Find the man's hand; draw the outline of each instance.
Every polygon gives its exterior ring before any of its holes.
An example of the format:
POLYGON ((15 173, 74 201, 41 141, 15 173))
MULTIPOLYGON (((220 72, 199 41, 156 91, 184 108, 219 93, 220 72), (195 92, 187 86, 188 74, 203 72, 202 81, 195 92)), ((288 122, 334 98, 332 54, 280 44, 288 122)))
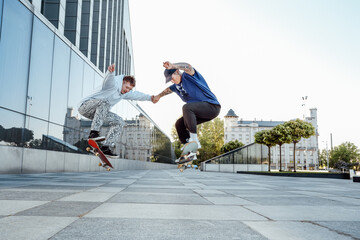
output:
POLYGON ((115 71, 115 64, 111 64, 110 66, 109 64, 108 71, 111 73, 115 71))
POLYGON ((163 63, 163 67, 165 67, 167 69, 173 69, 173 65, 168 61, 167 61, 163 63))
POLYGON ((167 61, 163 63, 163 66, 167 69, 177 69, 182 70, 188 74, 193 76, 195 73, 195 71, 191 65, 187 63, 182 62, 180 63, 171 63, 168 61, 167 61))
POLYGON ((159 95, 153 96, 155 95, 151 96, 151 100, 154 104, 158 102, 160 100, 160 96, 159 95))

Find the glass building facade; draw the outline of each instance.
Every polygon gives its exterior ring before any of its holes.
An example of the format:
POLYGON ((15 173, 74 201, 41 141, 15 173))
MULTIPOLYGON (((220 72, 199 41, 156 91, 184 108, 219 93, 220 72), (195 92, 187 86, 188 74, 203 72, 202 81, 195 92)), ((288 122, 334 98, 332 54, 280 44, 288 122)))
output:
MULTIPOLYGON (((123 26, 124 18, 128 18, 128 10, 127 1, 123 0, 82 1, 84 5, 75 0, 57 1, 0 0, 0 148, 6 147, 7 151, 24 151, 29 148, 37 149, 41 151, 55 151, 87 154, 85 140, 89 134, 91 122, 81 117, 77 111, 77 105, 82 98, 92 92, 97 86, 101 85, 106 67, 110 63, 115 63, 118 74, 133 74, 132 48, 131 47, 130 26, 123 26), (87 18, 86 22, 75 23, 74 34, 67 34, 68 29, 68 21, 76 21, 87 18), (65 7, 64 3, 76 6, 72 9, 65 7), (102 19, 112 20, 103 24, 102 19), (83 31, 76 26, 85 27, 83 31), (84 9, 85 13, 81 13, 80 9, 84 9), (105 6, 105 12, 100 6, 105 6), (53 16, 51 12, 58 12, 53 16), (71 15, 70 20, 65 17, 71 15)), ((116 151, 120 154, 121 158, 169 163, 173 162, 174 155, 172 150, 170 140, 135 102, 122 101, 111 110, 123 118, 128 123, 117 145, 116 151)), ((101 131, 105 132, 109 127, 105 124, 101 131)), ((25 155, 21 154, 22 162, 25 155)), ((45 158, 52 155, 44 154, 45 158)))

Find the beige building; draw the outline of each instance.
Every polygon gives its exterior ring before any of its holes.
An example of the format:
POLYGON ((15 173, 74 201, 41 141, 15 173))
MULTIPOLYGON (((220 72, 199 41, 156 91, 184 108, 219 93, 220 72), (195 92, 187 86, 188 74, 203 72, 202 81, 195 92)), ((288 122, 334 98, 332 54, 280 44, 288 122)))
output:
MULTIPOLYGON (((141 112, 135 119, 125 120, 126 125, 119 140, 116 144, 115 151, 121 157, 119 158, 132 159, 146 161, 150 161, 152 155, 153 145, 156 137, 154 134, 154 126, 141 112)), ((72 109, 69 108, 65 119, 64 138, 63 140, 73 145, 80 145, 76 143, 88 138, 92 122, 90 120, 80 119, 72 115, 72 109), (80 129, 80 131, 74 131, 74 129, 80 129)), ((109 130, 110 126, 105 123, 102 127, 100 133, 101 136, 105 136, 109 130)))
MULTIPOLYGON (((233 140, 237 140, 247 145, 254 142, 254 134, 259 131, 271 129, 277 125, 285 123, 281 121, 268 121, 244 120, 238 117, 232 109, 230 109, 225 117, 224 130, 225 143, 229 142, 233 140)), ((302 139, 296 146, 295 158, 297 163, 297 169, 318 169, 319 165, 318 156, 318 137, 317 114, 317 109, 315 108, 310 109, 310 116, 305 118, 305 121, 312 123, 316 131, 316 135, 306 139, 302 139)), ((293 169, 293 144, 284 144, 282 147, 282 169, 293 169)), ((279 169, 279 157, 280 151, 279 146, 271 147, 271 153, 272 169, 279 169)))

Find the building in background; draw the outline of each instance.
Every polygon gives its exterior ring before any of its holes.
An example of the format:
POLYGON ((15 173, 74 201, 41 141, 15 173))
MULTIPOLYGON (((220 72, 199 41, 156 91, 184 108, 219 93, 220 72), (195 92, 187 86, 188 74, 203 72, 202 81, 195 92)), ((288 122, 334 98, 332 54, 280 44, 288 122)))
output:
MULTIPOLYGON (((131 33, 128 0, 0 0, 0 145, 0 153, 8 159, 21 172, 26 172, 34 158, 44 162, 65 158, 65 162, 74 158, 73 153, 85 153, 83 142, 88 130, 89 121, 80 117, 77 111, 77 106, 80 100, 102 84, 104 73, 111 62, 115 64, 117 74, 134 74, 131 33), (80 124, 69 124, 68 117, 76 119, 80 124), (72 139, 65 135, 78 136, 72 139), (71 116, 67 116, 71 108, 71 116)), ((174 155, 171 149, 170 140, 135 102, 122 101, 111 110, 129 121, 129 128, 136 128, 137 137, 124 147, 132 146, 133 151, 119 149, 125 158, 167 162, 173 162, 174 155), (148 138, 149 130, 151 135, 150 147, 144 143, 143 139, 148 138), (146 119, 147 129, 142 124, 141 119, 146 119)))
MULTIPOLYGON (((252 121, 240 119, 231 108, 225 117, 224 129, 225 143, 233 140, 237 140, 247 145, 255 142, 254 136, 256 132, 271 129, 277 125, 285 123, 282 121, 256 121, 256 119, 252 121)), ((318 157, 318 136, 317 113, 317 109, 313 109, 310 109, 310 117, 306 117, 304 121, 310 122, 315 128, 316 135, 306 139, 302 138, 300 142, 296 144, 296 155, 295 157, 298 169, 318 169, 319 165, 318 157)), ((284 144, 282 147, 282 169, 289 169, 293 168, 293 144, 284 144)), ((279 169, 279 157, 280 151, 279 146, 271 148, 272 167, 275 169, 279 169)))

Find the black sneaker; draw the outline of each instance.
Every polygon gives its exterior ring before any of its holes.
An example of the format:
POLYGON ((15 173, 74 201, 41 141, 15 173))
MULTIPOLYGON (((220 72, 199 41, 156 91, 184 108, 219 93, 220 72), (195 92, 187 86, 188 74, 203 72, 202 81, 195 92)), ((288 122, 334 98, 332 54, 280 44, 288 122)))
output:
POLYGON ((105 155, 112 157, 116 157, 117 155, 112 152, 108 146, 101 146, 100 148, 101 150, 104 154, 105 155))
POLYGON ((88 139, 91 139, 98 142, 101 141, 105 140, 105 137, 103 136, 99 136, 99 132, 97 131, 91 130, 90 134, 89 135, 88 139))

